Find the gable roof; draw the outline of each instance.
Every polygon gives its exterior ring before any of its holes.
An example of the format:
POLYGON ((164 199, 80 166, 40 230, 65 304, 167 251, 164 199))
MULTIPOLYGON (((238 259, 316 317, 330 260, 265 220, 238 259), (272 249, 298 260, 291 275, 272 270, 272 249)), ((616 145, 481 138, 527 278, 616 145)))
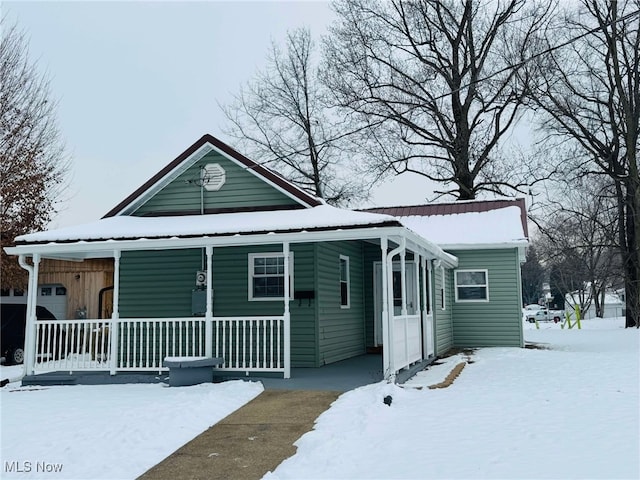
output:
POLYGON ((215 149, 229 159, 271 185, 303 206, 308 208, 324 204, 323 200, 310 194, 273 171, 249 159, 212 135, 205 134, 192 145, 102 217, 106 218, 121 215, 132 211, 150 198, 179 174, 209 151, 215 149))
POLYGON ((525 199, 521 198, 515 199, 475 200, 428 204, 408 206, 382 207, 378 207, 363 209, 363 211, 387 214, 397 217, 418 216, 453 215, 474 212, 486 212, 513 206, 520 208, 520 218, 524 235, 528 238, 528 232, 526 206, 525 199))

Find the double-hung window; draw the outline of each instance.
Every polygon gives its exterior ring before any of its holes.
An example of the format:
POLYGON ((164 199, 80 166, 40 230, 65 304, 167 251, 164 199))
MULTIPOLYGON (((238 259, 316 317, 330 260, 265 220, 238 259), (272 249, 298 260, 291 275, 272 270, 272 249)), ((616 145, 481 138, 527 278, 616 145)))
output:
POLYGON ((488 270, 455 270, 455 296, 456 302, 489 302, 488 270))
MULTIPOLYGON (((248 299, 252 301, 284 300, 284 295, 285 278, 284 273, 284 253, 253 253, 248 256, 249 275, 248 276, 248 299)), ((293 253, 290 253, 289 262, 289 274, 290 296, 293 291, 293 253)))
POLYGON ((340 306, 345 309, 350 308, 350 283, 349 260, 349 256, 340 255, 339 259, 340 279, 340 306))

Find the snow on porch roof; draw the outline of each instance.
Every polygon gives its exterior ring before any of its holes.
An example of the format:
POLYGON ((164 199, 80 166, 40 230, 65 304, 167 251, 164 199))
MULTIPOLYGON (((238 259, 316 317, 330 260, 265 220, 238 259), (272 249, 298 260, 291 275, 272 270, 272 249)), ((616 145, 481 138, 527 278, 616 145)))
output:
POLYGON ((247 212, 182 216, 141 217, 137 216, 120 216, 104 218, 98 221, 81 225, 23 235, 16 238, 16 244, 35 243, 89 241, 185 237, 288 232, 292 231, 348 228, 374 226, 400 226, 398 219, 388 215, 361 212, 341 209, 327 205, 321 205, 309 209, 299 210, 247 212))
POLYGON ((433 215, 429 216, 413 215, 397 217, 403 225, 420 235, 427 238, 444 249, 457 247, 468 248, 475 246, 500 245, 524 245, 528 243, 521 219, 521 210, 517 205, 492 210, 461 213, 445 215, 433 215))

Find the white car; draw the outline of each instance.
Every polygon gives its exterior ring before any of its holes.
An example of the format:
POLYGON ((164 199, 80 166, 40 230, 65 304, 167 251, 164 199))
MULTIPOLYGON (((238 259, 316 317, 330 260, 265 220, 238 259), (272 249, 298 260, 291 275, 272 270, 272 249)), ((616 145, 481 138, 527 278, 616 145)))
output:
POLYGON ((555 324, 561 321, 563 316, 562 311, 556 310, 548 310, 544 308, 539 308, 541 309, 529 311, 526 315, 526 320, 531 323, 535 323, 537 321, 553 321, 555 324))

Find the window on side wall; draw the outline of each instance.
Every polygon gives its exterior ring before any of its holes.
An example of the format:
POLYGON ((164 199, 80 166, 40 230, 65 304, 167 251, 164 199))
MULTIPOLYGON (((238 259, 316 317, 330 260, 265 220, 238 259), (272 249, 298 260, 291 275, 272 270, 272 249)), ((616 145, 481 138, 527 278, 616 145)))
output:
POLYGON ((456 270, 454 275, 455 281, 455 298, 456 302, 489 302, 488 283, 488 270, 456 270))
POLYGON ((340 306, 345 309, 350 308, 350 264, 348 256, 340 255, 339 259, 340 279, 340 306))
MULTIPOLYGON (((284 299, 284 253, 253 253, 248 256, 249 275, 248 276, 248 299, 251 301, 272 301, 284 299)), ((289 260, 289 273, 290 297, 293 297, 293 253, 290 253, 289 260)))

